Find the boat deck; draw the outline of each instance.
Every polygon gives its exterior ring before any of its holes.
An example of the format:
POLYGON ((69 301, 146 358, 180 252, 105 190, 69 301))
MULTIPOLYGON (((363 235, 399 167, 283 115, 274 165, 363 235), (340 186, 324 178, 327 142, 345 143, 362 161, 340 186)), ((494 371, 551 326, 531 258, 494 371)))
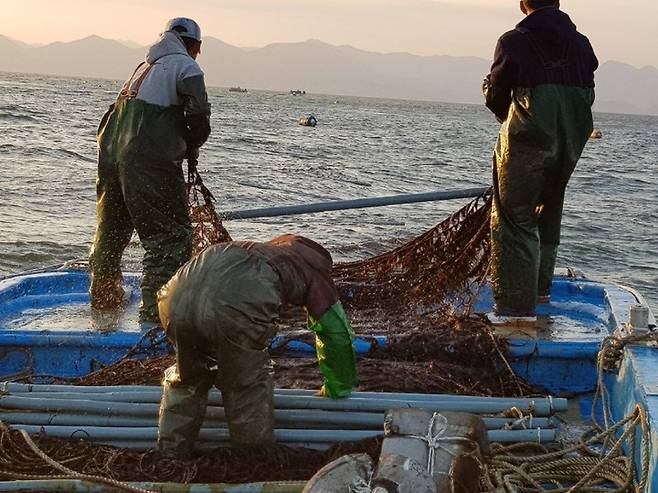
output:
MULTIPOLYGON (((66 270, 26 275, 0 280, 0 378, 6 379, 19 375, 56 375, 66 377, 80 376, 118 360, 141 339, 143 333, 137 321, 137 307, 139 300, 139 275, 131 272, 124 276, 129 295, 127 308, 114 315, 99 317, 91 312, 88 302, 88 273, 78 270, 66 270)), ((551 303, 539 306, 538 313, 546 322, 539 331, 520 331, 509 334, 509 361, 519 375, 552 395, 570 397, 575 406, 571 406, 572 421, 587 420, 591 413, 592 395, 596 388, 598 377, 596 358, 602 341, 609 336, 625 337, 629 310, 632 305, 645 303, 641 295, 629 288, 572 275, 555 276, 551 303)), ((658 349, 652 343, 626 347, 619 371, 607 373, 605 382, 610 396, 612 418, 618 420, 629 414, 639 404, 646 411, 651 430, 651 459, 650 484, 658 492, 658 473, 656 463, 658 450, 658 349)), ((490 287, 484 286, 474 308, 476 314, 491 311, 493 303, 490 287)), ((300 341, 286 346, 293 354, 314 354, 314 347, 300 341)), ((163 354, 161 341, 145 340, 155 354, 163 354)), ((357 340, 357 351, 364 354, 370 347, 370 339, 357 340)), ((386 336, 381 336, 379 343, 386 343, 386 336)), ((650 322, 655 328, 655 321, 651 315, 650 322)))

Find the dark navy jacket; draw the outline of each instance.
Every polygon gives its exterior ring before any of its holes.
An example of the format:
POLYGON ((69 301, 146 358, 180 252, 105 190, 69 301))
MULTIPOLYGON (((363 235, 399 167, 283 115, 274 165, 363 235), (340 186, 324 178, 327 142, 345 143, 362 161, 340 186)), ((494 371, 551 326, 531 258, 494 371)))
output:
POLYGON ((502 35, 498 41, 490 74, 486 77, 483 88, 487 106, 502 122, 507 117, 513 88, 530 88, 545 84, 554 84, 587 88, 594 88, 594 72, 598 66, 598 62, 588 38, 578 32, 567 14, 556 8, 545 8, 533 12, 518 24, 515 29, 502 35))

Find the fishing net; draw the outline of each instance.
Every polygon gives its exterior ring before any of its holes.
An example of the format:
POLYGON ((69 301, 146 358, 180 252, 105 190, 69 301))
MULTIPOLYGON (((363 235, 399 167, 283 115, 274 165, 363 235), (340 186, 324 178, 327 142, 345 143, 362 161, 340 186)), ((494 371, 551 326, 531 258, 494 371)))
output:
POLYGON ((201 177, 197 169, 197 161, 192 159, 188 159, 188 170, 187 189, 190 217, 193 229, 193 255, 197 255, 210 245, 225 242, 232 240, 230 235, 222 223, 221 219, 216 211, 214 204, 216 200, 208 188, 204 185, 201 177))
MULTIPOLYGON (((334 265, 333 273, 343 304, 348 308, 365 310, 368 318, 383 318, 384 312, 390 320, 390 314, 399 316, 420 310, 425 313, 435 313, 445 316, 468 314, 478 288, 488 273, 490 245, 489 221, 493 193, 489 189, 440 223, 407 243, 386 253, 362 260, 334 265)), ((213 195, 204 185, 193 161, 188 168, 188 193, 191 216, 194 228, 194 254, 198 254, 210 245, 232 240, 215 209, 213 195)))
MULTIPOLYGON (((506 359, 507 348, 504 340, 497 337, 486 324, 474 319, 463 319, 437 326, 421 327, 409 332, 391 337, 386 347, 379 347, 372 337, 373 349, 357 362, 359 379, 356 391, 431 393, 445 393, 467 395, 506 397, 521 396, 539 393, 541 389, 533 389, 513 372, 506 359)), ((165 369, 174 364, 175 359, 173 355, 145 359, 127 358, 83 377, 69 379, 49 377, 45 380, 51 383, 63 383, 87 386, 138 385, 160 385, 165 369)), ((323 377, 314 358, 285 358, 288 343, 302 341, 313 344, 312 336, 307 330, 305 334, 296 333, 284 338, 273 353, 275 387, 317 390, 323 385, 323 377)), ((20 380, 27 382, 33 381, 29 376, 20 380)), ((44 382, 44 376, 40 376, 39 381, 44 382)))
POLYGON ((493 195, 490 189, 426 232, 392 251, 360 261, 339 264, 334 267, 334 276, 345 304, 353 308, 377 309, 395 313, 424 312, 435 312, 445 316, 454 314, 467 315, 478 289, 488 272, 490 245, 489 220, 493 195))
MULTIPOLYGON (((325 451, 276 445, 244 448, 240 449, 224 448, 196 452, 188 458, 173 457, 156 450, 141 452, 93 444, 84 440, 60 439, 39 435, 28 439, 52 460, 81 475, 89 475, 123 481, 134 481, 188 483, 192 482, 213 483, 242 483, 247 482, 310 479, 319 468, 345 454, 361 452, 368 454, 377 461, 381 444, 381 438, 374 438, 346 444, 338 444, 325 451)), ((0 421, 0 480, 35 479, 51 476, 62 476, 62 471, 35 452, 20 431, 12 429, 0 421)), ((71 478, 80 477, 72 474, 65 474, 71 478)))

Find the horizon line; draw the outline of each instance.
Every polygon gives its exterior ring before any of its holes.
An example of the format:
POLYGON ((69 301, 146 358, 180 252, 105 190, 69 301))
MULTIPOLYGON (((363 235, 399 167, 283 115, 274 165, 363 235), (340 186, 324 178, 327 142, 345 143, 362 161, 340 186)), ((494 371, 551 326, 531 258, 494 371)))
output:
MULTIPOLYGON (((242 50, 248 51, 264 49, 274 45, 283 45, 300 44, 312 42, 316 42, 337 48, 346 47, 367 53, 386 55, 391 55, 402 54, 422 58, 444 57, 449 58, 475 58, 481 60, 490 61, 490 59, 475 55, 450 55, 444 54, 422 55, 407 51, 397 51, 389 52, 373 51, 365 49, 349 44, 335 44, 327 42, 317 38, 308 38, 304 40, 294 41, 274 41, 262 46, 239 46, 228 43, 221 39, 214 36, 206 36, 201 39, 212 39, 220 42, 228 46, 242 50)), ((32 49, 37 49, 46 47, 56 44, 71 44, 91 38, 96 38, 117 43, 130 50, 147 49, 150 45, 145 45, 129 40, 122 40, 100 36, 96 34, 91 34, 69 41, 61 41, 57 40, 42 44, 38 43, 32 44, 0 33, 0 35, 10 40, 28 47, 32 49), (130 46, 129 44, 138 45, 136 46, 130 46)), ((652 68, 658 70, 658 66, 650 64, 645 64, 640 66, 619 60, 609 59, 600 64, 602 65, 609 62, 620 63, 634 68, 640 70, 647 68, 652 68)))
MULTIPOLYGON (((402 98, 361 95, 339 94, 335 93, 307 92, 307 95, 311 97, 315 96, 330 97, 360 98, 395 101, 422 102, 453 105, 484 106, 484 103, 449 101, 426 99, 402 98)), ((102 77, 88 77, 48 73, 28 72, 16 72, 0 70, 0 74, 9 74, 27 76, 39 76, 63 79, 72 79, 85 81, 89 80, 108 81, 122 83, 124 79, 118 79, 102 77)), ((599 111, 592 110, 596 114, 607 114, 658 117, 658 114, 629 112, 599 111)), ((263 88, 250 87, 248 91, 288 95, 288 90, 263 89, 263 88)), ((231 86, 224 86, 208 84, 208 88, 228 90, 231 86)), ((642 111, 638 107, 637 111, 642 111)))

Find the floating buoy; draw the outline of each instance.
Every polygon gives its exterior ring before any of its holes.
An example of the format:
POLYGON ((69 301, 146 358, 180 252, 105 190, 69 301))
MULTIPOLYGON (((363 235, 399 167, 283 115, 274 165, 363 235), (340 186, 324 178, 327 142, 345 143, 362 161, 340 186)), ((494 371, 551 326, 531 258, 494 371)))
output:
POLYGON ((596 129, 594 129, 591 134, 590 137, 592 139, 598 139, 602 138, 602 133, 600 130, 596 129))
POLYGON ((301 117, 299 120, 299 125, 306 126, 315 127, 317 123, 317 120, 315 116, 311 114, 305 117, 301 117))

